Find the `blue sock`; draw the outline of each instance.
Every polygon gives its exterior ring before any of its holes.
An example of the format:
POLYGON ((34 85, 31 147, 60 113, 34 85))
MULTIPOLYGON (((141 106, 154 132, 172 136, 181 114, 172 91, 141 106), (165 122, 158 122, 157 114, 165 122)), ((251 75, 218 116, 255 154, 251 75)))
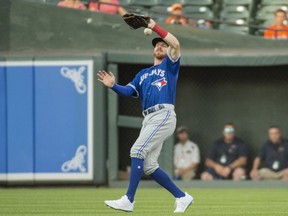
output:
POLYGON ((170 192, 176 198, 184 197, 185 195, 185 193, 180 190, 173 182, 169 176, 160 168, 158 168, 155 172, 150 175, 155 181, 170 192))
POLYGON ((131 165, 130 180, 128 189, 126 194, 131 203, 134 202, 134 197, 139 183, 143 173, 143 167, 144 161, 143 159, 135 158, 131 158, 131 165))

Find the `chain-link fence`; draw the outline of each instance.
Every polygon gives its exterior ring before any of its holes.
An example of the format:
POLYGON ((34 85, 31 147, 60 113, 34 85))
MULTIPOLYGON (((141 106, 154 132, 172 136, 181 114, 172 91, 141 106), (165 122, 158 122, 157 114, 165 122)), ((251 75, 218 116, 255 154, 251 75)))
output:
MULTIPOLYGON (((209 151, 213 142, 221 136, 223 125, 227 122, 233 122, 236 127, 237 135, 243 139, 247 144, 249 151, 249 161, 248 170, 250 169, 252 161, 256 153, 267 138, 267 128, 271 125, 279 125, 282 130, 284 136, 288 136, 288 118, 287 116, 288 104, 287 96, 288 92, 288 66, 280 66, 276 67, 182 67, 179 75, 179 79, 177 89, 176 110, 177 116, 177 125, 186 125, 190 131, 190 139, 198 144, 201 152, 201 164, 199 172, 203 170, 205 157, 209 151)), ((139 134, 139 129, 120 128, 119 133, 119 159, 120 169, 130 165, 129 149, 139 134)), ((119 114, 131 116, 141 116, 140 102, 136 99, 126 98, 120 98, 119 103, 119 114)), ((119 84, 126 84, 131 80, 140 69, 148 65, 124 65, 119 65, 119 84)), ((172 155, 170 160, 172 164, 172 155)))

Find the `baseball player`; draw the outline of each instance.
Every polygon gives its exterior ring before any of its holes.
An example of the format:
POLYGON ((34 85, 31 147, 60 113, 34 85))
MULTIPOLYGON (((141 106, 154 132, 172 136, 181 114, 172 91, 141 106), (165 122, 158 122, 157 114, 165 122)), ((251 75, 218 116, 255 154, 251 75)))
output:
POLYGON ((187 193, 185 193, 176 186, 170 178, 159 166, 157 161, 164 141, 173 134, 176 124, 176 115, 174 111, 176 88, 180 65, 180 45, 177 39, 170 33, 156 24, 154 20, 150 19, 147 23, 147 27, 151 29, 160 36, 151 40, 154 47, 154 65, 148 68, 142 69, 128 85, 122 86, 115 83, 115 78, 112 72, 98 71, 98 80, 121 96, 128 96, 140 98, 143 111, 144 120, 140 134, 132 147, 130 152, 131 160, 131 169, 129 187, 126 194, 117 200, 106 200, 105 204, 113 209, 132 212, 134 207, 134 197, 143 172, 148 175, 159 184, 170 192, 176 199, 176 208, 174 212, 184 212, 193 202, 193 197, 187 193))

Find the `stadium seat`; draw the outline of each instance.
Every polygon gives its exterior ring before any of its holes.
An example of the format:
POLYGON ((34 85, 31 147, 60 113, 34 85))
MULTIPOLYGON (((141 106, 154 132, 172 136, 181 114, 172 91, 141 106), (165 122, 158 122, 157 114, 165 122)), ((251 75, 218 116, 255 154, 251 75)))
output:
POLYGON ((205 6, 203 5, 207 6, 211 6, 215 3, 214 2, 213 0, 183 0, 183 5, 198 5, 205 6))
POLYGON ((288 10, 288 6, 271 5, 270 5, 266 6, 264 6, 260 8, 257 12, 258 13, 270 13, 274 14, 275 11, 279 9, 285 10, 286 11, 288 10))
POLYGON ((196 13, 210 11, 210 9, 208 7, 204 6, 187 6, 183 7, 183 12, 191 14, 192 13, 196 13))
POLYGON ((168 6, 172 6, 171 5, 176 3, 183 4, 183 0, 159 0, 159 4, 168 6))
POLYGON ((225 11, 229 13, 247 13, 249 16, 249 13, 248 8, 242 5, 229 5, 231 6, 226 6, 225 9, 224 7, 222 11, 225 11))
POLYGON ((248 8, 246 9, 250 12, 252 12, 253 6, 254 6, 253 1, 254 0, 223 0, 223 6, 222 4, 223 9, 228 8, 226 7, 232 8, 233 6, 238 9, 238 7, 241 11, 241 7, 244 8, 242 7, 248 8))
POLYGON ((131 1, 132 0, 119 0, 119 4, 122 5, 130 5, 131 1))
POLYGON ((62 1, 60 0, 47 0, 44 2, 51 4, 58 4, 58 2, 62 1))
POLYGON ((167 13, 171 13, 169 12, 168 11, 168 7, 166 6, 161 5, 157 6, 154 6, 149 9, 152 10, 154 12, 167 13))
POLYGON ((157 5, 160 3, 159 0, 130 0, 130 5, 138 5, 145 6, 149 7, 157 5))
POLYGON ((159 6, 154 6, 149 9, 153 10, 149 12, 149 16, 157 21, 163 21, 163 22, 170 16, 171 16, 169 11, 168 13, 168 7, 170 6, 161 5, 157 5, 159 6))
POLYGON ((253 0, 223 0, 223 5, 251 5, 253 4, 253 0))
POLYGON ((274 17, 274 13, 258 13, 256 17, 256 20, 260 21, 271 20, 273 19, 275 23, 274 17))
MULTIPOLYGON (((248 24, 250 20, 251 13, 253 6, 253 0, 223 0, 222 3, 222 10, 219 15, 220 19, 226 21, 230 23, 234 23, 239 25, 248 24)), ((248 34, 249 32, 249 27, 244 26, 230 25, 227 23, 225 24, 223 23, 219 25, 219 28, 226 31, 230 31, 243 33, 248 34)))
POLYGON ((236 26, 224 24, 220 24, 219 29, 223 31, 230 32, 238 33, 243 34, 248 34, 249 32, 249 27, 243 26, 236 26))
POLYGON ((288 5, 288 1, 286 0, 262 0, 260 4, 261 5, 281 5, 285 6, 285 5, 287 6, 288 5))
POLYGON ((184 14, 187 15, 194 16, 198 18, 198 17, 201 18, 205 18, 209 19, 214 18, 214 13, 210 10, 211 9, 205 6, 185 6, 183 9, 184 14))
POLYGON ((158 13, 150 12, 148 15, 152 18, 157 21, 164 22, 165 22, 165 20, 171 15, 165 15, 158 13))
POLYGON ((274 17, 274 14, 276 10, 281 9, 287 11, 288 9, 288 7, 287 6, 271 5, 266 5, 268 6, 264 6, 259 9, 258 9, 256 17, 257 20, 265 20, 270 19, 274 17))
POLYGON ((148 15, 147 9, 144 8, 144 7, 133 5, 127 5, 123 7, 129 12, 132 13, 136 13, 144 15, 148 15))
POLYGON ((250 15, 249 11, 244 7, 242 6, 228 6, 221 11, 220 16, 221 19, 236 19, 234 18, 241 19, 249 19, 250 15))

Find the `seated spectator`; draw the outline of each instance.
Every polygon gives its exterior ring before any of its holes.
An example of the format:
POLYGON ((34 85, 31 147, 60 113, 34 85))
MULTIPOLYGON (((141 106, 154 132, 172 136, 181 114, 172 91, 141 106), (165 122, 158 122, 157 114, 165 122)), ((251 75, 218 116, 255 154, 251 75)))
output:
POLYGON ((182 11, 182 5, 180 4, 173 4, 172 6, 167 9, 171 12, 172 16, 168 18, 167 18, 165 22, 169 24, 186 25, 187 25, 187 19, 183 17, 182 16, 183 12, 182 11))
POLYGON ((211 29, 212 27, 212 23, 211 22, 207 20, 201 20, 203 19, 197 21, 197 25, 195 25, 199 28, 206 29, 211 29))
POLYGON ((189 139, 188 129, 185 127, 179 127, 177 130, 177 136, 179 143, 175 144, 174 155, 174 179, 181 180, 179 179, 186 180, 190 180, 195 177, 195 172, 199 163, 200 163, 200 154, 198 146, 193 142, 189 139))
POLYGON ((93 1, 89 3, 89 9, 90 11, 94 11, 111 14, 120 14, 122 16, 127 13, 125 9, 124 8, 120 6, 115 6, 118 5, 119 5, 119 0, 100 0, 96 2, 93 2, 93 1), (109 3, 114 4, 116 5, 112 5, 106 4, 104 3, 109 3), (103 4, 101 4, 102 2, 103 4))
POLYGON ((72 8, 77 9, 81 9, 85 10, 86 9, 85 5, 80 2, 80 0, 65 0, 61 1, 56 5, 60 7, 72 8))
POLYGON ((207 167, 206 171, 202 173, 201 178, 203 180, 214 180, 227 179, 240 180, 245 178, 245 171, 244 167, 246 166, 247 160, 247 152, 246 145, 240 138, 236 137, 234 124, 230 123, 226 123, 224 127, 223 132, 223 138, 218 139, 214 144, 210 153, 205 163, 207 167))
POLYGON ((254 161, 252 170, 250 174, 251 179, 255 180, 266 179, 281 179, 288 180, 288 140, 283 138, 282 138, 280 129, 276 126, 273 126, 268 129, 268 135, 269 139, 262 147, 260 151, 254 161), (262 162, 262 167, 261 165, 262 162))
POLYGON ((267 39, 288 39, 288 26, 283 23, 286 21, 287 21, 287 15, 285 11, 281 9, 278 9, 275 13, 275 19, 276 23, 267 27, 270 29, 266 29, 264 33, 264 38, 267 39), (274 30, 269 30, 272 29, 274 30))

